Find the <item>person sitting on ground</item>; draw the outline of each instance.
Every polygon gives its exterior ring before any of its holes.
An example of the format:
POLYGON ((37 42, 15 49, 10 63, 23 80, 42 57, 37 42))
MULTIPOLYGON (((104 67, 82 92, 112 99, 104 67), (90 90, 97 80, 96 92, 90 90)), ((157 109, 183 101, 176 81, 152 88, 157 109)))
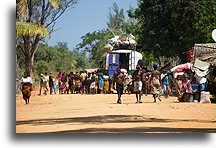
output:
POLYGON ((183 94, 181 98, 178 100, 181 102, 189 102, 190 96, 192 92, 192 89, 191 84, 189 78, 185 75, 183 75, 182 78, 182 84, 183 94))

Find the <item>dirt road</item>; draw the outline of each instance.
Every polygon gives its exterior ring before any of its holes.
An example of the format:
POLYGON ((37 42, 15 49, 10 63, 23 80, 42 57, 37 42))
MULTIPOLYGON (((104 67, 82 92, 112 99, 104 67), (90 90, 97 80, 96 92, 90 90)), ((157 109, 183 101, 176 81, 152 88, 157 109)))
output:
POLYGON ((201 133, 216 133, 216 104, 186 103, 179 103, 175 97, 171 97, 167 99, 162 98, 162 102, 153 103, 152 95, 142 96, 143 104, 135 104, 135 94, 127 95, 123 95, 122 100, 124 104, 116 104, 117 98, 117 94, 102 95, 104 94, 92 95, 71 94, 38 96, 37 91, 33 91, 30 104, 26 105, 22 99, 22 96, 17 96, 16 101, 16 133, 53 133, 57 132, 72 133, 201 133))

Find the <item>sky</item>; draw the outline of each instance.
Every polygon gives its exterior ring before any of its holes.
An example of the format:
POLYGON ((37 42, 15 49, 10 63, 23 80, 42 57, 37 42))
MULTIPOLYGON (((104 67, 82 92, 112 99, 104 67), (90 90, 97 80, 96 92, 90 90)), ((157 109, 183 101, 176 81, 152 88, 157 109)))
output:
POLYGON ((57 42, 67 42, 68 46, 70 50, 73 50, 77 44, 81 43, 82 41, 80 38, 86 34, 86 33, 104 29, 105 27, 106 29, 106 23, 108 19, 109 8, 111 8, 113 3, 116 2, 119 8, 123 8, 126 16, 126 11, 130 9, 129 8, 131 5, 133 8, 137 8, 137 0, 78 0, 78 3, 73 7, 75 8, 71 9, 63 14, 57 21, 54 29, 57 30, 51 34, 50 38, 47 42, 49 46, 52 46, 57 45, 57 42))

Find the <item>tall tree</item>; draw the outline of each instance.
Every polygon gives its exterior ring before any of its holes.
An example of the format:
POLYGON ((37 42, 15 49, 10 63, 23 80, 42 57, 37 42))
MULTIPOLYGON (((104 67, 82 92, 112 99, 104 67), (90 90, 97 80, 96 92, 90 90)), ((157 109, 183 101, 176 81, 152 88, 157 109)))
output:
POLYGON ((113 3, 111 8, 109 8, 108 19, 107 26, 110 31, 114 33, 113 31, 117 31, 121 33, 123 33, 122 29, 121 25, 122 27, 123 22, 125 22, 125 20, 124 11, 122 7, 120 10, 117 4, 118 3, 113 2, 115 3, 113 3))
POLYGON ((77 49, 80 50, 86 51, 90 53, 90 62, 93 68, 98 67, 100 67, 100 62, 104 60, 104 47, 107 42, 107 40, 114 36, 113 35, 110 31, 106 30, 101 30, 99 31, 95 31, 91 33, 88 33, 81 37, 82 41, 81 43, 77 45, 77 49))
MULTIPOLYGON (((170 57, 177 55, 182 55, 182 53, 191 49, 194 43, 203 42, 212 42, 211 33, 216 26, 215 5, 215 0, 159 0, 139 0, 139 6, 136 10, 133 16, 134 18, 138 19, 137 35, 138 37, 138 44, 141 45, 142 51, 148 53, 152 53, 156 58, 161 56, 170 57)), ((184 59, 183 55, 181 59, 184 59)))
POLYGON ((95 31, 91 33, 87 33, 83 36, 81 37, 82 41, 81 43, 77 45, 77 50, 82 49, 82 50, 90 52, 90 60, 92 67, 101 67, 101 62, 105 60, 105 54, 104 47, 107 43, 107 41, 115 36, 123 34, 128 34, 133 33, 136 27, 136 22, 134 18, 129 18, 131 19, 127 20, 126 21, 124 11, 121 7, 121 10, 116 3, 113 3, 112 7, 110 8, 109 9, 107 25, 107 28, 103 29, 104 30, 95 31))
MULTIPOLYGON (((35 24, 35 26, 42 26, 49 29, 49 34, 51 34, 55 25, 55 23, 59 18, 63 14, 64 14, 66 10, 70 9, 73 5, 77 3, 77 0, 26 0, 28 1, 21 0, 17 0, 16 19, 19 21, 35 24), (26 6, 27 9, 23 9, 26 7, 19 7, 21 6, 26 6)), ((32 77, 33 75, 33 64, 34 56, 40 41, 44 40, 44 36, 42 36, 40 31, 38 32, 24 34, 19 36, 20 41, 23 45, 23 49, 21 46, 21 49, 23 52, 25 56, 25 70, 31 74, 32 77)))

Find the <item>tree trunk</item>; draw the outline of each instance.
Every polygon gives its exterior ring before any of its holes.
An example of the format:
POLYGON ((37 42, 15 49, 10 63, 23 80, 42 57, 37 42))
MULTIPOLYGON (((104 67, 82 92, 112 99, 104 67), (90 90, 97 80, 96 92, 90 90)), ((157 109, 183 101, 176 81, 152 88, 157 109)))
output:
POLYGON ((16 55, 16 94, 20 93, 19 92, 19 78, 18 80, 19 76, 18 74, 19 70, 18 62, 17 57, 17 53, 16 55))
POLYGON ((33 78, 33 56, 32 56, 28 55, 30 56, 25 56, 25 71, 29 73, 31 78, 33 78))
POLYGON ((34 42, 33 42, 31 46, 30 41, 30 36, 28 36, 24 37, 24 43, 25 59, 25 71, 29 73, 31 78, 32 78, 33 83, 34 81, 34 65, 33 67, 34 56, 37 48, 39 44, 39 36, 38 34, 35 38, 34 42))
POLYGON ((159 59, 158 57, 160 64, 160 66, 163 67, 165 63, 165 57, 163 56, 159 56, 159 59))

